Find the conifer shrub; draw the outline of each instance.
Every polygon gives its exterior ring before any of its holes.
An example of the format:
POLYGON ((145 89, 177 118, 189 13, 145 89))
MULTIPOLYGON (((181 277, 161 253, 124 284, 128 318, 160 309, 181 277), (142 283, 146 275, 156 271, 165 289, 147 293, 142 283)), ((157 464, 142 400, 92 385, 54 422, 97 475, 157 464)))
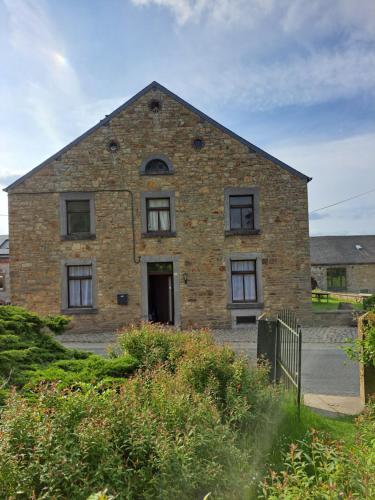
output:
POLYGON ((67 349, 54 339, 47 329, 47 324, 52 321, 51 316, 47 321, 35 314, 15 306, 0 306, 0 372, 1 384, 0 403, 4 398, 10 387, 14 385, 19 388, 30 380, 30 374, 34 371, 42 368, 57 360, 84 359, 90 355, 75 350, 67 349))

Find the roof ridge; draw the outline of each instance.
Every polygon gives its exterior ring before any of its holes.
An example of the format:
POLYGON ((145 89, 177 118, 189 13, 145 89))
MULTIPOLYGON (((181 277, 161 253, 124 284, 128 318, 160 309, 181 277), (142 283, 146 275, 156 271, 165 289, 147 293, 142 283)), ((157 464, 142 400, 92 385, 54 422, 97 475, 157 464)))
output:
POLYGON ((252 151, 260 155, 307 182, 313 179, 302 173, 256 146, 237 134, 199 110, 183 99, 175 94, 165 87, 156 81, 153 81, 116 109, 95 125, 79 136, 57 152, 48 158, 5 188, 3 190, 8 192, 24 181, 45 166, 69 150, 88 136, 100 127, 104 125, 152 89, 158 89, 166 94, 214 126, 248 147, 252 151))

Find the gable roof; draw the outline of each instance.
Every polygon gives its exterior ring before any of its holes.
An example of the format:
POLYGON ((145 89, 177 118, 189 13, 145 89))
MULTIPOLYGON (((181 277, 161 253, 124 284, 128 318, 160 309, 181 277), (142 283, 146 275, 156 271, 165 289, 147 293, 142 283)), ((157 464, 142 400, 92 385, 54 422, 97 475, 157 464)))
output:
POLYGON ((356 264, 375 264, 375 235, 360 235, 356 236, 332 236, 310 237, 310 252, 312 265, 333 265, 356 264))
POLYGON ((308 182, 312 179, 261 149, 214 120, 157 82, 154 81, 104 118, 97 124, 91 128, 33 169, 21 177, 4 189, 7 192, 13 189, 35 173, 79 143, 97 129, 106 124, 113 118, 131 105, 138 99, 151 90, 159 90, 181 104, 188 109, 209 123, 243 144, 248 147, 250 151, 258 154, 305 181, 308 182))

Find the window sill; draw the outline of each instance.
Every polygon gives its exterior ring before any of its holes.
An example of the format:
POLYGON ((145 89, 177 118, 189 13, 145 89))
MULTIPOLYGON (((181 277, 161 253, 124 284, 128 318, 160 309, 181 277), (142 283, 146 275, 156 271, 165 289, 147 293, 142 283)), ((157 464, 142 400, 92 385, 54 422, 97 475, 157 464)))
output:
POLYGON ((154 231, 156 232, 152 232, 142 233, 142 238, 163 238, 176 237, 176 232, 174 231, 154 231))
POLYGON ((62 314, 69 315, 79 315, 92 314, 96 314, 98 313, 98 309, 96 308, 69 308, 67 309, 62 309, 61 312, 62 314))
POLYGON ((229 236, 244 235, 242 236, 251 235, 258 235, 261 233, 260 229, 250 229, 252 230, 244 229, 237 229, 233 230, 226 230, 225 232, 225 236, 229 236))
POLYGON ((80 233, 82 234, 66 235, 62 235, 61 238, 62 241, 67 241, 86 240, 95 240, 96 238, 96 234, 84 233, 80 233))
POLYGON ((245 303, 231 303, 227 304, 227 309, 261 309, 265 306, 264 305, 263 303, 255 302, 247 303, 243 302, 245 303))

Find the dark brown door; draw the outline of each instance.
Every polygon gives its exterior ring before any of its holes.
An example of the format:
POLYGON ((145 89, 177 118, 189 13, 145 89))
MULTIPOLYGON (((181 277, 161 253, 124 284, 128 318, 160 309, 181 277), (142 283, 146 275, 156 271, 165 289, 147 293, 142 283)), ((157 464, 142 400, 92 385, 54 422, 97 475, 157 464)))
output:
POLYGON ((149 320, 166 324, 174 324, 173 284, 173 274, 165 271, 161 272, 153 271, 149 269, 148 278, 149 310, 149 320))

